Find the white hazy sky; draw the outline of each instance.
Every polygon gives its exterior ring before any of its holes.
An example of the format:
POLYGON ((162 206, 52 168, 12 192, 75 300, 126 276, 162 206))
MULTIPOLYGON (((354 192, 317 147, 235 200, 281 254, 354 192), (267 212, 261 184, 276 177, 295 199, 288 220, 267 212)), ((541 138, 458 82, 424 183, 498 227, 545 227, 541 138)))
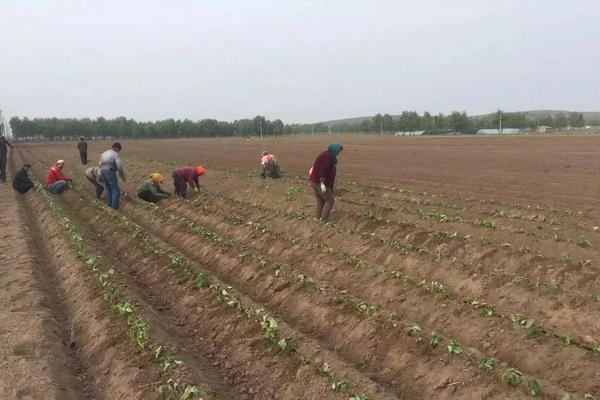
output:
POLYGON ((0 108, 12 116, 113 117, 122 115, 141 120, 176 118, 232 120, 261 114, 289 122, 307 122, 406 110, 441 112, 464 110, 471 114, 495 111, 499 106, 507 110, 550 108, 574 110, 600 110, 600 3, 596 0, 380 0, 365 1, 343 0, 223 0, 219 1, 89 0, 0 0, 0 108))

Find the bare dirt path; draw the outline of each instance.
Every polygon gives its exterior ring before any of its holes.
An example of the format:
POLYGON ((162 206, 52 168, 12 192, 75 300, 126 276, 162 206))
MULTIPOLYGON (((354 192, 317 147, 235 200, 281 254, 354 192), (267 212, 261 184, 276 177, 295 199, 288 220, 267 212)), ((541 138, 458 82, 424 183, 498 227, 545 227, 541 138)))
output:
POLYGON ((23 199, 6 183, 0 186, 0 269, 0 305, 4 312, 0 314, 0 391, 5 399, 94 399, 94 391, 79 360, 70 344, 69 320, 64 306, 65 296, 56 283, 56 277, 46 259, 44 246, 39 240, 39 232, 28 216, 23 204, 23 199))

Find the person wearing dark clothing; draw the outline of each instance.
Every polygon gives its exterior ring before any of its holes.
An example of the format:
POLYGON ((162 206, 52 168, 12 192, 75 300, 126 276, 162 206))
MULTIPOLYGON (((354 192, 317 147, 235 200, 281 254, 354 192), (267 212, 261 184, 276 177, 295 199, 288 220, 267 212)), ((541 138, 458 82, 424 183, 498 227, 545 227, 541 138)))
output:
POLYGON ((280 169, 280 165, 278 161, 273 154, 269 153, 270 152, 263 151, 261 155, 261 164, 263 168, 261 175, 264 179, 281 179, 280 169))
POLYGON ((174 181, 174 193, 179 196, 183 198, 187 198, 187 187, 188 183, 191 187, 195 187, 196 192, 200 192, 200 187, 198 178, 205 173, 206 170, 201 166, 197 166, 195 167, 185 167, 179 168, 174 171, 172 176, 174 181))
POLYGON ((320 220, 328 220, 331 211, 335 201, 333 190, 336 174, 337 157, 343 149, 343 145, 335 143, 329 146, 327 151, 320 153, 316 159, 310 171, 309 179, 317 201, 316 210, 316 218, 320 220))
POLYGON ((32 166, 29 164, 24 164, 20 170, 16 174, 13 179, 13 187, 18 193, 24 194, 34 187, 33 183, 29 177, 28 172, 32 166))
POLYGON ((157 203, 162 199, 169 197, 170 193, 163 191, 159 184, 164 181, 161 173, 153 173, 138 189, 138 197, 143 200, 149 202, 153 203, 157 203))
POLYGON ((87 153, 88 145, 85 141, 83 137, 80 137, 80 140, 77 147, 78 147, 79 153, 81 160, 82 164, 85 165, 87 164, 87 153))
POLYGON ((13 147, 6 139, 4 136, 0 136, 0 181, 2 182, 6 182, 6 173, 7 157, 8 147, 13 147))

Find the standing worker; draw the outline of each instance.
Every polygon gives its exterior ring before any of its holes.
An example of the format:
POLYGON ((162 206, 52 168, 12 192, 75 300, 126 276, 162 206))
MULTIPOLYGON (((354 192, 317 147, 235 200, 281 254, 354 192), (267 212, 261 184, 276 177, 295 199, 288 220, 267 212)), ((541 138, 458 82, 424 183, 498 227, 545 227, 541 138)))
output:
POLYGON ((86 141, 85 142, 84 137, 80 137, 80 140, 77 147, 78 147, 79 153, 81 160, 82 164, 85 165, 87 164, 87 153, 88 145, 86 141))
POLYGON ((102 153, 100 159, 100 170, 107 192, 107 204, 114 209, 119 209, 120 190, 118 184, 118 175, 122 181, 126 181, 123 169, 123 165, 119 155, 122 148, 120 143, 117 142, 112 145, 112 148, 102 153))
POLYGON ((319 154, 314 163, 311 169, 309 179, 317 201, 316 212, 316 218, 324 221, 328 220, 330 213, 335 201, 333 190, 336 174, 337 155, 344 149, 342 145, 337 143, 329 145, 328 150, 319 154))
POLYGON ((8 147, 13 147, 4 136, 0 136, 0 182, 4 183, 5 181, 6 183, 6 173, 7 157, 8 147))
POLYGON ((266 151, 263 151, 261 155, 261 164, 263 168, 261 175, 264 179, 281 179, 280 171, 280 167, 279 163, 273 154, 266 151))
POLYGON ((24 194, 34 187, 34 185, 29 176, 28 173, 32 165, 28 164, 23 164, 22 168, 17 172, 13 179, 13 187, 18 193, 24 194))
POLYGON ((159 173, 152 173, 149 177, 138 189, 138 197, 143 200, 149 202, 153 203, 157 203, 162 199, 169 197, 170 193, 163 191, 160 185, 164 180, 162 175, 159 173))
POLYGON ((87 179, 95 186, 96 192, 96 199, 100 199, 102 194, 104 190, 104 186, 100 185, 103 181, 100 169, 100 167, 93 167, 86 169, 85 174, 87 179))
POLYGON ((53 194, 58 195, 62 193, 69 188, 69 184, 72 180, 64 175, 62 171, 64 167, 65 161, 60 158, 48 171, 45 180, 45 188, 53 194))
POLYGON ((195 191, 198 192, 200 191, 200 187, 198 178, 207 171, 201 166, 197 166, 195 167, 185 167, 179 168, 174 171, 172 176, 174 181, 174 193, 179 196, 183 198, 187 198, 187 186, 189 183, 190 188, 195 187, 195 191))

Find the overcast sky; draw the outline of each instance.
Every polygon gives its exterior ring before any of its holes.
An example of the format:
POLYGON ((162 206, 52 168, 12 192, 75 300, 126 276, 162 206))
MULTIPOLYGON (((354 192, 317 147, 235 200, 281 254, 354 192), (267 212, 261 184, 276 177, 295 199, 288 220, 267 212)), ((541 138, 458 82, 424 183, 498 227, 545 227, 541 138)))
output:
POLYGON ((594 0, 551 1, 547 0, 362 0, 223 0, 219 1, 47 0, 0 0, 0 108, 10 115, 71 117, 124 116, 142 120, 176 118, 232 120, 261 114, 289 122, 308 122, 407 110, 442 112, 464 110, 471 114, 490 112, 501 106, 506 111, 545 108, 600 112, 600 2, 594 0))

